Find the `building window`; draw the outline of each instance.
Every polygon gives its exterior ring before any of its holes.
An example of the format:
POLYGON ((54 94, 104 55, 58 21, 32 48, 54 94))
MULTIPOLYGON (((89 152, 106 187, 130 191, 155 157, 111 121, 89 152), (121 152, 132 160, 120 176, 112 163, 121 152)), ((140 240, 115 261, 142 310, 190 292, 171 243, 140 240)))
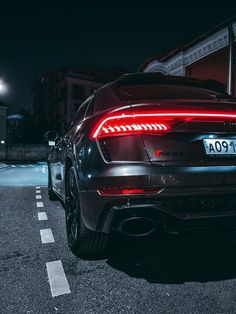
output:
POLYGON ((87 117, 92 115, 94 111, 95 100, 95 96, 93 96, 90 101, 88 105, 88 106, 85 116, 87 117))
POLYGON ((61 88, 60 93, 61 98, 66 98, 67 96, 67 87, 65 84, 65 86, 61 88))
POLYGON ((73 85, 72 98, 75 99, 84 99, 85 95, 85 87, 83 85, 79 85, 75 84, 73 85))

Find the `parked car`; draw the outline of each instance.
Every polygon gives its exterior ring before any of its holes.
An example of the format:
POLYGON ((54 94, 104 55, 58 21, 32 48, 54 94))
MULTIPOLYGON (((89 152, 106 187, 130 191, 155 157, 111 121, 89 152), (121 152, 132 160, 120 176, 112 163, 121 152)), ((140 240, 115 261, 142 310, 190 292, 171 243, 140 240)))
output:
POLYGON ((128 74, 100 88, 81 105, 65 133, 59 139, 55 132, 47 132, 47 139, 56 140, 56 145, 50 154, 48 160, 49 172, 48 191, 50 200, 59 197, 65 204, 66 229, 69 247, 74 254, 81 257, 90 257, 106 249, 112 230, 139 237, 146 236, 157 230, 175 233, 185 230, 208 228, 216 228, 236 226, 236 99, 227 95, 222 84, 211 80, 206 81, 166 75, 158 73, 142 73, 128 74))

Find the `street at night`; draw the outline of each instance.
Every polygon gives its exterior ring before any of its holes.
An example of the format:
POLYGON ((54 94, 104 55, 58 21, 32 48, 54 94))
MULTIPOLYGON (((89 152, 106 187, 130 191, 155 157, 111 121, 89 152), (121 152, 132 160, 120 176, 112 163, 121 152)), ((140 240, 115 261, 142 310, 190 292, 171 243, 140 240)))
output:
MULTIPOLYGON (((21 186, 15 187, 1 181, 0 194, 1 207, 0 216, 0 234, 1 244, 0 259, 1 281, 1 313, 215 313, 233 313, 236 306, 236 301, 234 294, 236 287, 236 257, 235 253, 236 243, 236 233, 220 233, 189 234, 183 237, 168 237, 160 238, 155 236, 147 241, 133 240, 129 238, 115 238, 114 246, 110 248, 107 255, 97 260, 84 260, 76 258, 68 249, 65 231, 64 210, 60 201, 48 201, 47 190, 45 186, 21 186), (51 229, 53 237, 50 243, 43 243, 40 234, 44 229, 51 229), (57 265, 49 280, 46 263, 62 262, 62 269, 57 265), (43 203, 43 207, 36 207, 39 202, 43 203), (53 293, 62 294, 53 297, 53 293), (46 212, 46 217, 39 214, 46 212), (57 287, 58 281, 62 285, 57 287), (43 197, 38 199, 38 195, 43 197)), ((22 178, 31 173, 33 179, 34 167, 19 169, 12 167, 12 174, 22 178)))
POLYGON ((99 1, 89 2, 77 0, 64 2, 6 1, 1 4, 0 35, 1 40, 0 61, 0 314, 127 314, 221 314, 236 313, 236 13, 236 0, 226 0, 222 3, 210 0, 186 1, 99 1))

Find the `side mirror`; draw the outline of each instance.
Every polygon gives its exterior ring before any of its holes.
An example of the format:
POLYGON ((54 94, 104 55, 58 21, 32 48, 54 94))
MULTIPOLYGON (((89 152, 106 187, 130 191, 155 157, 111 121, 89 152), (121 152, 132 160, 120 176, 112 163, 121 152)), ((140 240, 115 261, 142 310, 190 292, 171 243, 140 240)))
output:
POLYGON ((56 145, 56 141, 59 137, 58 133, 54 131, 48 131, 44 134, 44 138, 47 142, 48 140, 48 145, 52 147, 56 145))
POLYGON ((53 131, 47 131, 44 135, 44 139, 48 141, 57 141, 55 140, 59 138, 57 137, 59 137, 57 132, 53 131))

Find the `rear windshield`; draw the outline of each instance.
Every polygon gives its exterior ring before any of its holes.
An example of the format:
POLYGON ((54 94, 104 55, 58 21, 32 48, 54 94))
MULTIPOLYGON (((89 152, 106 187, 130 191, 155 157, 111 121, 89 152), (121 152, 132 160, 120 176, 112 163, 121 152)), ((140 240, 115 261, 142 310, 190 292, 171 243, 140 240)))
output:
MULTIPOLYGON (((179 99, 177 98, 186 99, 202 99, 209 100, 216 99, 219 95, 223 95, 213 91, 202 88, 191 87, 187 86, 163 84, 151 84, 147 85, 135 85, 123 86, 119 87, 119 95, 121 99, 128 100, 137 100, 172 99, 179 99)), ((224 94, 224 97, 227 98, 227 94, 224 94)))

